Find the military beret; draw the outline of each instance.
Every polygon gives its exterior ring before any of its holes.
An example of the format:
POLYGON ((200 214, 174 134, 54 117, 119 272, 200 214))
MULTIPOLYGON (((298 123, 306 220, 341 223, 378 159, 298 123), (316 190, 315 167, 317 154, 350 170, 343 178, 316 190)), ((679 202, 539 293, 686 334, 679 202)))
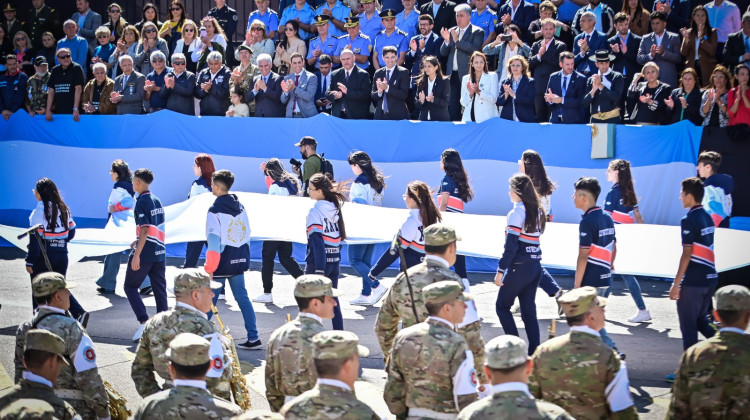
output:
POLYGON ((524 340, 516 336, 510 335, 501 335, 490 340, 485 347, 485 364, 491 368, 496 369, 505 369, 519 366, 528 360, 528 346, 524 340))
POLYGON ((750 310, 750 290, 744 286, 738 285, 729 285, 718 289, 715 294, 716 300, 716 310, 741 311, 746 311, 750 310))
POLYGON ((464 292, 464 288, 459 282, 452 280, 446 280, 434 283, 427 286, 422 289, 423 297, 426 303, 433 304, 443 304, 448 303, 454 300, 469 301, 474 299, 470 294, 464 292))
POLYGON ((441 223, 436 223, 429 226, 424 229, 424 238, 426 246, 438 246, 447 245, 456 241, 460 241, 461 237, 456 232, 454 228, 448 225, 441 223))
POLYGON ((313 338, 314 354, 314 358, 319 360, 348 358, 354 354, 357 354, 362 357, 368 357, 369 351, 366 347, 359 345, 359 341, 358 337, 355 333, 344 331, 332 330, 334 331, 326 331, 316 334, 313 338))
POLYGON ((563 310, 566 317, 569 318, 584 314, 596 305, 603 307, 606 306, 608 299, 603 297, 598 297, 595 287, 585 286, 570 291, 560 296, 557 300, 563 310))
POLYGON ((309 274, 300 276, 296 280, 294 291, 294 296, 302 298, 311 298, 323 296, 330 296, 335 297, 343 295, 339 290, 333 288, 332 281, 321 275, 309 274))
POLYGON ((367 4, 375 2, 375 0, 361 0, 360 3, 365 4, 367 4))
POLYGON ((180 333, 172 339, 166 352, 166 357, 173 362, 183 366, 199 366, 210 362, 209 350, 210 346, 209 341, 202 337, 192 333, 180 333))
POLYGON ((64 364, 69 365, 64 355, 65 348, 65 344, 62 338, 52 332, 39 328, 27 330, 25 341, 24 351, 35 350, 43 351, 57 355, 62 360, 64 364))
POLYGON ((67 282, 65 278, 62 274, 54 272, 47 272, 37 275, 32 281, 32 291, 33 297, 37 297, 48 296, 62 289, 71 289, 76 287, 75 282, 67 282))
POLYGON ((217 289, 221 287, 220 283, 211 280, 209 275, 202 269, 193 268, 183 270, 176 275, 174 281, 174 292, 176 293, 190 291, 205 288, 217 289))

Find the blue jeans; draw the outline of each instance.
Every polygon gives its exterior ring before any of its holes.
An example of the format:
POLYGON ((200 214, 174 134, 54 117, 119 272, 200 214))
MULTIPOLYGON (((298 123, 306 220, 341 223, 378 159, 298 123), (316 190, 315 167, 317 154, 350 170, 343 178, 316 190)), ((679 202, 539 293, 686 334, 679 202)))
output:
POLYGON ((629 290, 634 302, 639 310, 645 310, 646 308, 642 295, 641 288, 638 281, 635 276, 631 275, 620 275, 629 290))
POLYGON ((537 317, 535 301, 536 290, 542 275, 542 269, 539 261, 523 264, 512 264, 503 278, 503 286, 499 289, 496 302, 496 312, 505 334, 520 336, 510 309, 517 296, 518 298, 521 312, 521 316, 529 343, 528 354, 533 354, 540 342, 540 331, 537 317))
POLYGON ((369 277, 369 273, 372 267, 372 258, 375 247, 375 244, 358 244, 354 245, 348 245, 348 258, 350 266, 362 277, 362 290, 361 294, 364 296, 370 296, 371 292, 371 289, 378 286, 378 282, 372 283, 369 277))
MULTIPOLYGON (((616 344, 612 338, 608 334, 605 328, 600 329, 600 335, 604 343, 609 347, 614 349, 616 348, 616 344)), ((596 287, 598 295, 604 297, 608 297, 611 291, 613 282, 612 277, 610 277, 610 285, 605 287, 596 287)))
MULTIPOLYGON (((228 279, 232 293, 240 308, 244 322, 244 324, 247 334, 248 341, 254 341, 259 339, 256 323, 256 316, 252 305, 249 299, 245 285, 244 273, 227 278, 221 277, 215 277, 214 280, 222 284, 222 290, 227 279, 228 279)), ((218 299, 219 289, 214 289, 213 305, 216 305, 218 299)), ((213 314, 211 310, 208 314, 209 320, 213 314)))
POLYGON ((707 338, 711 337, 715 334, 715 330, 711 327, 708 318, 708 310, 714 287, 681 286, 679 297, 677 301, 677 310, 684 350, 686 350, 690 347, 698 342, 698 331, 707 338))
MULTIPOLYGON (((104 263, 103 274, 96 282, 97 286, 110 290, 115 290, 116 286, 116 279, 120 269, 122 251, 111 254, 105 256, 104 263)), ((150 278, 146 277, 140 288, 150 287, 151 285, 150 278)))

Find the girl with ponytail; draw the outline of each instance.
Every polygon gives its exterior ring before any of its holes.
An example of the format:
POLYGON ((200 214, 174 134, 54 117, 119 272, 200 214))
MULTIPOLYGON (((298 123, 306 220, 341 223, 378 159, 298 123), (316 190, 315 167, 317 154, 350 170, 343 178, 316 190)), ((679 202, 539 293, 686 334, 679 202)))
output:
MULTIPOLYGON (((464 204, 473 199, 473 192, 468 180, 468 175, 462 163, 461 156, 457 150, 451 148, 443 151, 441 158, 441 168, 445 173, 440 185, 438 192, 438 205, 441 212, 446 212, 464 213, 464 204)), ((458 254, 454 266, 455 272, 462 278, 462 282, 468 292, 468 283, 465 256, 458 254)))

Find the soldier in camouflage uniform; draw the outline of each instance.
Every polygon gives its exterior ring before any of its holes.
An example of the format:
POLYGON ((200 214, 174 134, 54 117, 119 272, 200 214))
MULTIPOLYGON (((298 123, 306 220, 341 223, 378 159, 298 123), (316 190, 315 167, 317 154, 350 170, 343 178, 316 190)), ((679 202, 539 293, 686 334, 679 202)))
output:
POLYGON ((713 313, 715 318, 722 323, 718 334, 689 348, 682 356, 672 391, 672 398, 667 417, 669 419, 736 419, 747 418, 750 414, 750 336, 745 333, 750 323, 750 290, 743 286, 733 285, 723 287, 716 291, 716 308, 713 313))
POLYGON ((341 295, 338 290, 333 289, 332 281, 322 275, 301 275, 296 280, 294 293, 300 312, 297 318, 274 331, 268 343, 265 373, 266 395, 272 410, 276 412, 280 410, 284 403, 313 388, 317 379, 313 358, 313 336, 323 331, 323 319, 333 319, 333 308, 337 305, 334 297, 341 295))
POLYGON ((231 420, 284 420, 284 418, 281 414, 277 413, 262 411, 257 411, 255 412, 247 412, 241 415, 237 416, 231 418, 231 420))
POLYGON ((42 414, 51 415, 60 420, 77 420, 81 419, 72 406, 56 395, 53 390, 53 386, 56 381, 63 366, 68 366, 65 356, 65 344, 60 337, 44 329, 31 329, 24 338, 23 361, 26 368, 23 373, 19 384, 0 393, 0 419, 45 418, 42 414), (34 416, 36 412, 40 417, 34 416))
POLYGON ((194 268, 181 271, 174 279, 174 290, 176 301, 175 307, 169 311, 158 313, 146 323, 131 369, 131 376, 138 392, 144 398, 162 390, 158 385, 154 372, 165 380, 165 389, 173 386, 169 372, 169 361, 166 354, 169 344, 177 334, 185 332, 194 333, 210 340, 212 344, 211 351, 212 365, 207 374, 208 390, 214 395, 228 400, 231 398, 230 383, 232 373, 230 345, 223 336, 218 328, 207 318, 206 313, 212 308, 213 288, 219 288, 220 284, 211 280, 208 274, 201 269, 194 268))
POLYGON ((192 333, 179 333, 169 344, 166 356, 169 361, 169 369, 174 387, 157 393, 143 400, 134 415, 133 420, 149 419, 170 420, 184 420, 221 419, 241 414, 243 410, 238 406, 218 397, 213 397, 206 387, 206 372, 211 368, 212 360, 209 355, 210 343, 204 338, 192 333))
POLYGON ((314 388, 302 394, 283 406, 279 413, 288 420, 328 420, 332 419, 343 420, 380 420, 379 416, 366 404, 358 400, 354 393, 354 384, 358 376, 359 364, 359 357, 365 357, 369 355, 367 348, 360 346, 357 335, 351 332, 343 331, 324 331, 313 337, 314 355, 314 361, 318 379, 314 388))
POLYGON ((549 340, 541 344, 532 356, 533 366, 532 375, 529 380, 530 391, 535 397, 562 407, 578 420, 610 418, 637 419, 637 414, 629 389, 629 381, 625 364, 613 349, 604 344, 598 331, 605 326, 604 306, 608 303, 606 298, 598 297, 595 287, 586 286, 569 291, 558 298, 558 302, 563 310, 570 328, 569 333, 549 340))
POLYGON ((477 383, 472 354, 464 338, 455 331, 455 325, 463 319, 466 309, 465 302, 472 299, 457 281, 449 280, 433 283, 423 288, 422 293, 429 316, 425 321, 402 330, 396 336, 386 369, 388 376, 383 397, 390 411, 399 419, 454 419, 458 411, 477 400, 477 383))
POLYGON ((28 78, 25 104, 25 108, 33 118, 34 115, 45 115, 47 103, 48 88, 47 84, 52 74, 48 71, 49 66, 45 57, 39 56, 33 60, 36 72, 34 75, 28 78), (43 71, 44 76, 38 76, 43 71))
POLYGON ((60 337, 66 345, 63 354, 71 363, 63 366, 55 385, 55 393, 67 401, 84 419, 109 418, 109 398, 97 368, 96 352, 92 341, 82 325, 67 312, 70 306, 70 293, 68 289, 76 287, 74 283, 67 282, 64 275, 53 272, 38 274, 32 281, 32 293, 38 304, 38 310, 32 320, 19 325, 16 336, 15 365, 15 380, 17 384, 22 378, 24 350, 27 332, 35 328, 45 329, 60 337))
POLYGON ((558 420, 573 420, 573 418, 559 406, 535 399, 530 393, 527 385, 532 366, 528 353, 528 346, 524 340, 518 337, 510 335, 503 335, 490 340, 486 347, 486 359, 484 368, 492 384, 492 397, 482 399, 463 409, 458 415, 457 420, 493 420, 497 419, 558 420))
MULTIPOLYGON (((399 274, 385 298, 376 318, 375 332, 384 355, 391 351, 393 340, 398 330, 399 321, 402 321, 402 327, 406 328, 425 320, 428 316, 422 295, 422 289, 427 285, 440 281, 449 280, 462 281, 462 279, 449 269, 456 257, 456 247, 450 245, 461 239, 452 227, 439 223, 424 228, 426 255, 423 262, 408 269, 407 273, 414 299, 412 300, 406 277, 403 272, 399 274), (415 310, 418 317, 415 319, 415 310)), ((481 322, 476 314, 475 302, 466 302, 470 306, 467 314, 472 313, 476 319, 464 325, 464 319, 457 331, 465 338, 474 358, 475 368, 481 384, 489 385, 487 378, 483 371, 485 343, 481 335, 481 322)), ((464 288, 468 292, 468 285, 464 284, 464 288)))

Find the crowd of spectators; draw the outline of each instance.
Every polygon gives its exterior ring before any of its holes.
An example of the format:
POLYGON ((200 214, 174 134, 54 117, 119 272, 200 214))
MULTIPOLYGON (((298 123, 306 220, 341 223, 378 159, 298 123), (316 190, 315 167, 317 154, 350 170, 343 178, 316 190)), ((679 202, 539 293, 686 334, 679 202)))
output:
POLYGON ((466 3, 441 0, 282 0, 278 10, 271 9, 269 0, 255 0, 257 8, 245 20, 221 0, 203 17, 190 17, 182 0, 171 0, 167 11, 160 12, 154 3, 144 4, 140 22, 126 22, 121 4, 113 3, 105 10, 93 11, 86 0, 73 0, 78 11, 66 20, 41 0, 33 0, 28 23, 17 20, 14 2, 1 6, 5 20, 0 24, 0 108, 5 119, 22 109, 33 115, 72 114, 77 121, 80 114, 140 114, 169 110, 185 114, 242 117, 308 117, 324 112, 342 118, 359 119, 483 121, 495 117, 522 122, 672 124, 686 119, 697 125, 719 127, 750 122, 750 12, 730 1, 660 0, 547 0, 541 2, 477 0, 466 3), (243 43, 232 42, 238 24, 247 29, 243 43))

